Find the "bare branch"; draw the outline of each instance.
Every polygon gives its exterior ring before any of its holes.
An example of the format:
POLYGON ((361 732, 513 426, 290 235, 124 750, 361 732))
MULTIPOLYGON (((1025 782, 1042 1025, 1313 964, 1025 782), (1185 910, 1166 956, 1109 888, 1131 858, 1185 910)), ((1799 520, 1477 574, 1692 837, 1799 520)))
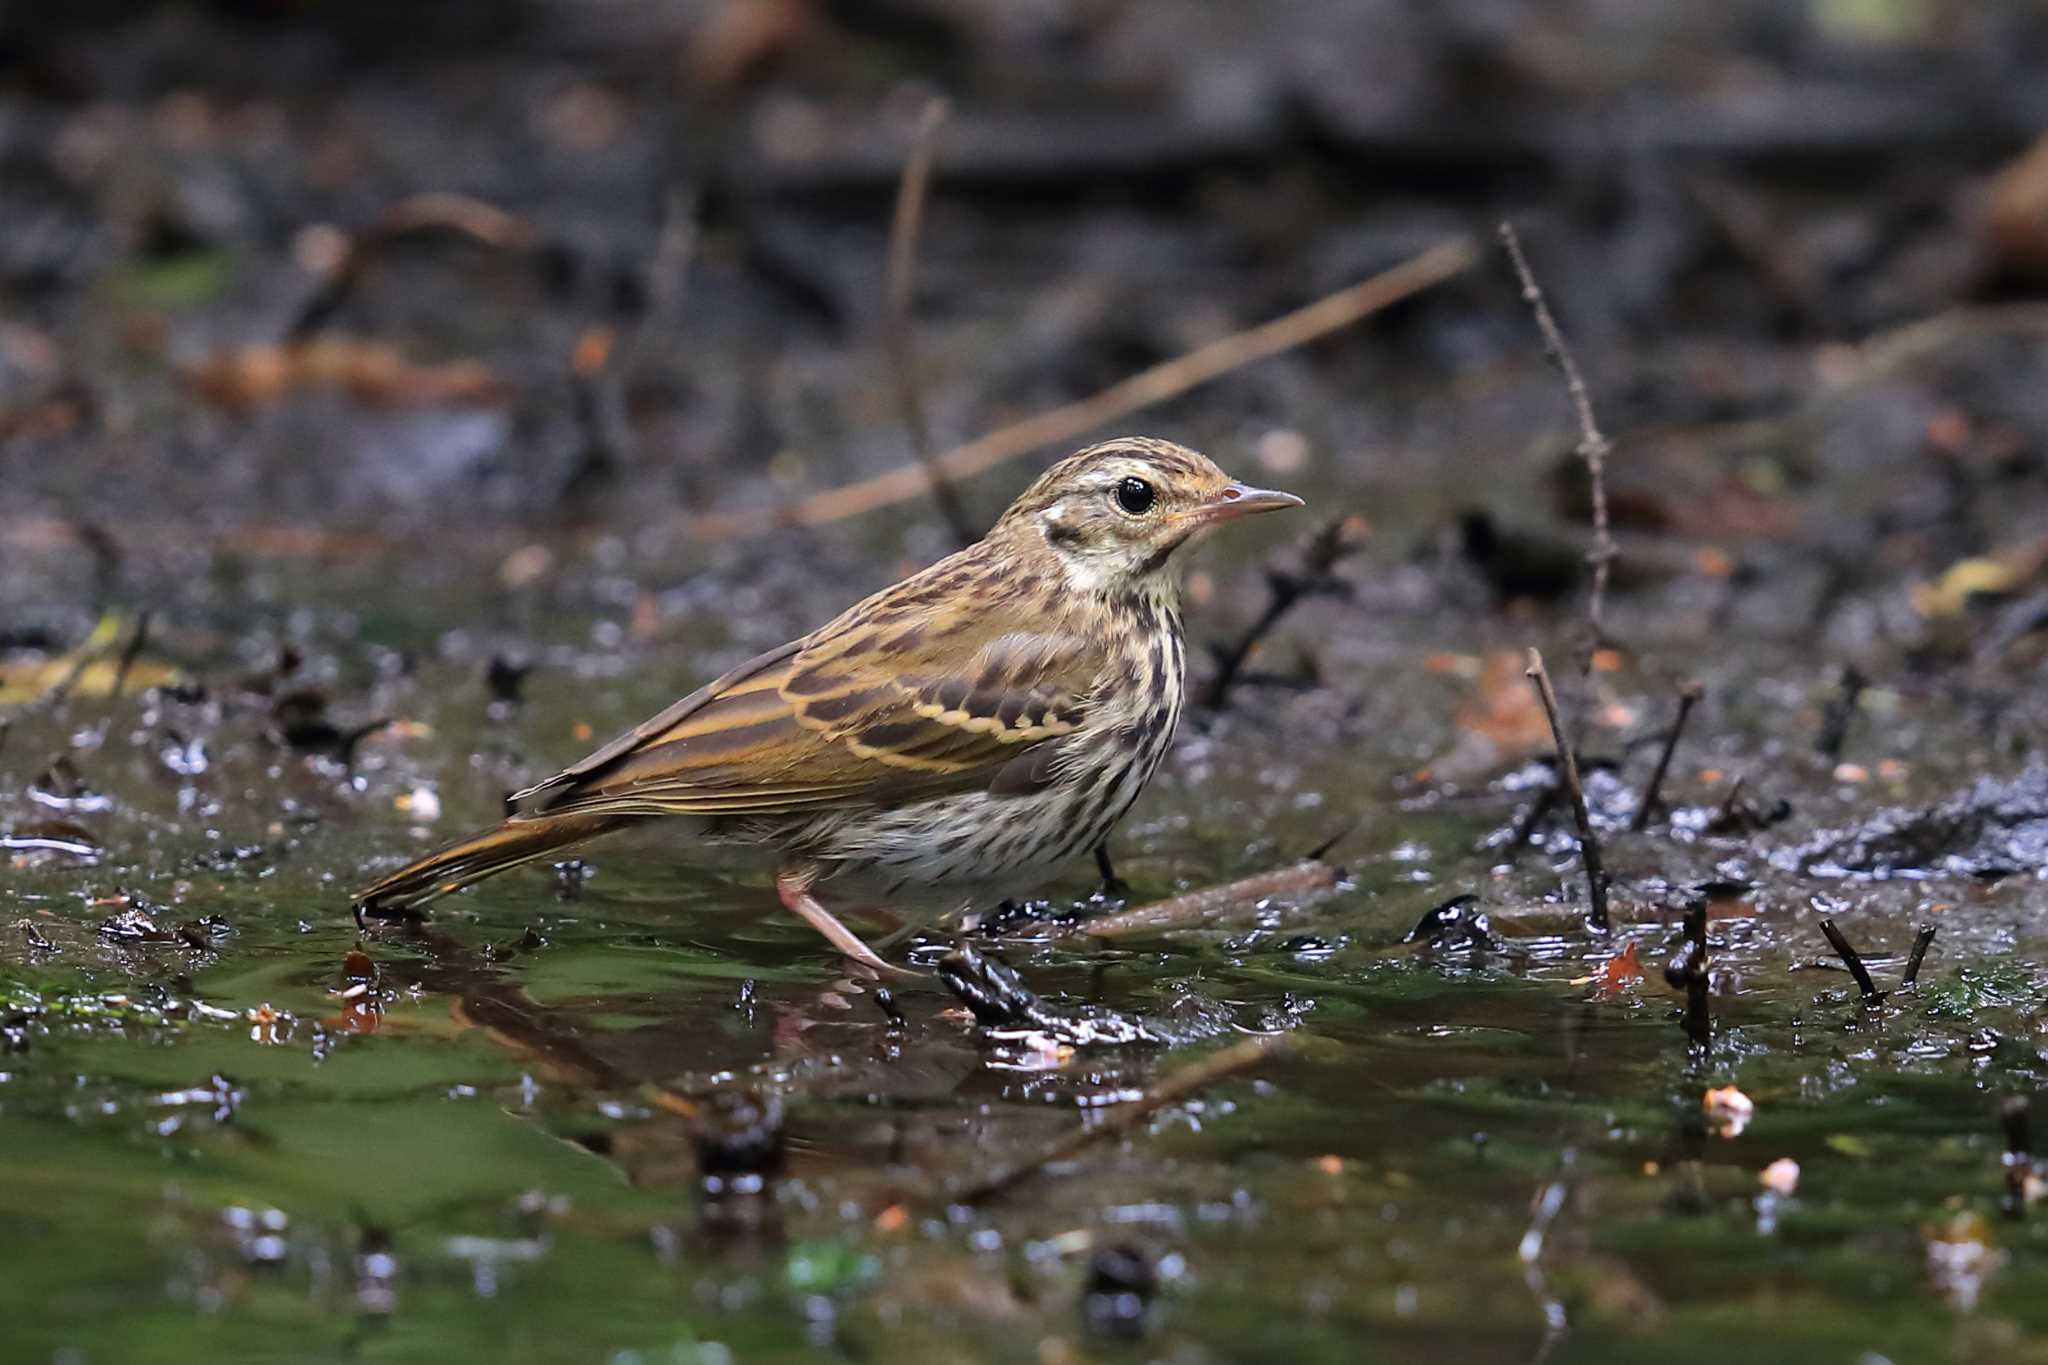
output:
POLYGON ((1523 299, 1531 310, 1549 357, 1561 372, 1582 434, 1577 450, 1586 465, 1590 477, 1594 542, 1588 557, 1594 572, 1588 611, 1595 648, 1603 637, 1605 596, 1612 564, 1618 553, 1610 528, 1604 472, 1610 445, 1596 423, 1588 388, 1576 361, 1562 335, 1524 253, 1518 234, 1511 223, 1503 220, 1497 231, 1520 283, 1523 299))
POLYGON ((1819 922, 1822 932, 1849 970, 1864 1003, 1881 1003, 1885 994, 1878 990, 1860 953, 1849 941, 1831 917, 1824 917, 1819 922))
POLYGON ((979 537, 957 489, 934 458, 917 369, 913 332, 914 272, 938 135, 950 111, 943 96, 930 99, 919 116, 910 157, 899 182, 890 233, 886 270, 883 340, 890 361, 899 411, 940 513, 957 543, 967 545, 979 537))
POLYGON ((935 457, 930 468, 916 462, 782 506, 703 515, 688 524, 689 535, 701 541, 731 540, 787 526, 816 526, 893 506, 930 491, 933 473, 957 480, 980 474, 1019 457, 1066 442, 1140 410, 1171 399, 1227 373, 1326 336, 1467 270, 1477 257, 1469 239, 1457 238, 1439 245, 1391 269, 1268 322, 1209 343, 1118 382, 1090 396, 1006 426, 935 457))
POLYGON ((1702 685, 1694 679, 1685 683, 1680 690, 1677 715, 1667 735, 1654 768, 1630 824, 1631 832, 1643 832, 1661 803, 1660 792, 1677 746, 1693 709, 1702 696, 1702 685))
POLYGON ((1535 687, 1548 719, 1566 788, 1571 800, 1589 892, 1589 926, 1604 933, 1609 929, 1608 888, 1598 837, 1591 824, 1575 752, 1564 730, 1555 693, 1540 651, 1530 648, 1525 673, 1535 687))

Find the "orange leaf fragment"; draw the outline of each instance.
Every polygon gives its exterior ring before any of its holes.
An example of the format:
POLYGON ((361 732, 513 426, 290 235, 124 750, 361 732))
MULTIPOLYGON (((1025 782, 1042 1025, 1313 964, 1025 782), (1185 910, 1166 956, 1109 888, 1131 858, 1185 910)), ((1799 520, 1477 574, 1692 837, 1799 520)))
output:
POLYGON ((1644 972, 1640 962, 1637 944, 1632 940, 1623 947, 1622 951, 1604 964, 1599 975, 1599 989, 1605 993, 1617 992, 1643 979, 1644 972))

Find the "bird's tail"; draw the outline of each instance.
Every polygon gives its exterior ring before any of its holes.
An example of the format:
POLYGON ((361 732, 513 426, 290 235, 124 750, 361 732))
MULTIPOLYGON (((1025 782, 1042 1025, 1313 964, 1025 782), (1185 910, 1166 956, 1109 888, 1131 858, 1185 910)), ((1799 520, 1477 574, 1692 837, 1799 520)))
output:
POLYGON ((357 917, 405 917, 429 901, 506 870, 601 835, 627 822, 627 817, 591 814, 561 814, 511 818, 495 827, 457 841, 419 859, 357 893, 354 899, 357 917))

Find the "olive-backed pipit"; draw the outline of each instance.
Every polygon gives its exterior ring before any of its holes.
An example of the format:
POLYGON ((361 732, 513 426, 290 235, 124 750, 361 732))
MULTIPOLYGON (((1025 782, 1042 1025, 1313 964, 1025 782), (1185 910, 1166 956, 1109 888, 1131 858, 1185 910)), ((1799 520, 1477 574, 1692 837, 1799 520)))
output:
POLYGON ((879 968, 886 965, 816 899, 814 885, 835 872, 876 873, 896 882, 943 886, 1017 878, 1094 849, 1144 788, 1173 736, 1186 692, 1177 550, 1220 521, 1301 505, 1294 495, 1237 484, 1203 455, 1161 439, 1122 438, 1088 448, 1053 465, 1020 496, 983 540, 862 601, 816 631, 745 663, 548 780, 515 795, 504 823, 419 859, 359 893, 358 914, 396 914, 503 870, 655 817, 674 818, 694 840, 759 848, 775 858, 780 899, 849 956, 879 968))

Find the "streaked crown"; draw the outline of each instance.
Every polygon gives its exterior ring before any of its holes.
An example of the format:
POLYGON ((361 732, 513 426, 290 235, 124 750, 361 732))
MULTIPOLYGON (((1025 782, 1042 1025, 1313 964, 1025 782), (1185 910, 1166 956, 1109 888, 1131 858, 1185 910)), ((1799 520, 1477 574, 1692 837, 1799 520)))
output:
POLYGON ((1048 468, 1005 512, 991 537, 1039 538, 1062 560, 1071 587, 1082 591, 1118 586, 1165 572, 1175 551, 1219 522, 1257 512, 1300 506, 1302 500, 1290 494, 1250 487, 1234 480, 1206 456, 1173 442, 1147 437, 1123 437, 1086 448, 1048 468))

